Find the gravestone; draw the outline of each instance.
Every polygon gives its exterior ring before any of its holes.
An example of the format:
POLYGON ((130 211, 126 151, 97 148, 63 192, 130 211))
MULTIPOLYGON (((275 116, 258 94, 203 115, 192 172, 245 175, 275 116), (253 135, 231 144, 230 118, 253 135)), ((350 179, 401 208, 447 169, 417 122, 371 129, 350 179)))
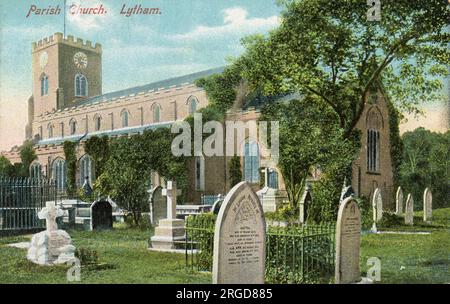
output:
POLYGON ((213 284, 264 284, 265 262, 265 243, 266 227, 262 205, 260 201, 247 182, 241 182, 232 188, 225 198, 218 215, 215 227, 213 261, 213 284))
POLYGON ((413 225, 414 215, 414 203, 413 198, 411 194, 408 194, 405 207, 405 224, 408 225, 413 225))
POLYGON ((112 230, 113 226, 112 206, 108 200, 100 200, 95 202, 91 206, 91 230, 112 230))
POLYGON ((312 198, 311 191, 309 187, 306 187, 306 188, 300 201, 300 213, 299 211, 300 217, 300 223, 302 224, 306 223, 307 218, 308 214, 308 210, 310 206, 312 203, 312 198))
POLYGON ((223 197, 222 199, 219 195, 219 197, 214 203, 212 207, 212 210, 213 214, 219 215, 218 214, 223 203, 223 197))
POLYGON ((396 215, 400 215, 403 214, 403 202, 404 198, 403 195, 403 191, 401 187, 398 187, 398 189, 396 193, 396 215))
POLYGON ((380 220, 383 215, 383 202, 380 189, 376 188, 374 192, 372 198, 372 214, 373 220, 372 229, 371 229, 374 233, 378 231, 377 226, 377 224, 380 220))
POLYGON ((151 224, 156 226, 159 225, 159 220, 167 218, 167 203, 166 199, 162 194, 163 188, 160 186, 153 188, 150 201, 150 205, 151 215, 150 216, 151 224))
POLYGON ((167 206, 167 218, 159 220, 159 226, 155 228, 155 233, 151 240, 151 250, 168 251, 177 249, 178 245, 184 244, 185 238, 185 229, 184 220, 178 219, 176 217, 176 210, 177 196, 181 194, 181 191, 177 189, 175 181, 167 181, 166 188, 162 190, 162 195, 166 196, 167 206))
POLYGON ((353 196, 354 196, 354 191, 352 187, 350 186, 344 186, 341 192, 340 201, 341 202, 347 198, 353 196))
POLYGON ((340 203, 336 230, 336 245, 335 278, 335 284, 346 284, 355 283, 361 281, 360 270, 360 247, 361 217, 357 202, 354 198, 350 197, 340 203))
POLYGON ((46 230, 33 235, 27 255, 27 259, 37 264, 44 265, 62 264, 74 259, 75 247, 71 243, 71 239, 67 232, 63 230, 58 230, 56 221, 57 217, 62 217, 64 213, 62 209, 56 206, 54 202, 47 202, 46 205, 38 214, 39 219, 46 219, 46 230))
POLYGON ((428 188, 426 188, 424 192, 423 199, 423 221, 426 223, 431 223, 432 217, 432 193, 430 189, 428 188))

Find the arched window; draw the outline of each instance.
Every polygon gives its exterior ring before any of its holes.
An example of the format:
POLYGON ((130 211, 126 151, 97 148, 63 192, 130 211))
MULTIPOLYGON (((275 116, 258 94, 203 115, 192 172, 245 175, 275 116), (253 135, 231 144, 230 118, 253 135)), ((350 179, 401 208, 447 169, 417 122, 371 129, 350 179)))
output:
POLYGON ((129 114, 128 110, 124 109, 121 113, 122 125, 123 128, 128 127, 129 123, 129 114))
POLYGON ((245 142, 244 153, 244 177, 246 182, 253 183, 259 183, 259 150, 258 145, 255 141, 245 142))
POLYGON ((38 179, 42 177, 42 168, 40 164, 36 162, 35 162, 31 165, 30 170, 30 177, 38 179))
POLYGON ((187 103, 188 107, 188 111, 189 115, 193 115, 197 110, 198 101, 196 97, 193 96, 189 98, 187 103))
POLYGON ((374 107, 369 110, 366 120, 367 128, 367 168, 368 172, 379 172, 380 166, 380 131, 383 127, 383 122, 380 116, 378 109, 374 107))
POLYGON ((48 133, 48 138, 53 138, 54 131, 54 127, 53 124, 49 124, 47 127, 48 133))
POLYGON ((195 185, 196 189, 197 190, 201 191, 204 190, 205 178, 205 164, 204 157, 202 156, 198 156, 196 157, 195 158, 195 171, 196 181, 195 185))
POLYGON ((75 96, 78 97, 84 97, 88 95, 88 84, 87 79, 84 75, 80 74, 77 74, 75 77, 75 96))
POLYGON ((70 135, 75 135, 76 131, 77 123, 75 119, 71 119, 69 123, 70 133, 70 135))
POLYGON ((57 192, 64 192, 66 188, 66 164, 64 160, 60 158, 58 158, 53 162, 52 171, 52 178, 55 180, 56 184, 56 188, 57 192))
POLYGON ((276 170, 272 169, 268 169, 268 187, 272 188, 273 189, 278 189, 278 173, 276 170))
POLYGON ((48 94, 48 76, 44 74, 41 77, 40 82, 41 80, 41 96, 49 95, 48 94))
POLYGON ((153 114, 153 122, 155 123, 159 123, 160 121, 161 110, 161 106, 158 104, 153 104, 152 108, 153 114))
POLYGON ((79 162, 80 170, 80 174, 79 185, 82 186, 87 178, 90 185, 92 188, 93 182, 94 180, 95 182, 95 173, 93 165, 93 158, 86 154, 81 158, 79 162))
POLYGON ((95 131, 100 131, 101 127, 101 119, 102 119, 100 115, 96 114, 94 117, 94 123, 95 131))

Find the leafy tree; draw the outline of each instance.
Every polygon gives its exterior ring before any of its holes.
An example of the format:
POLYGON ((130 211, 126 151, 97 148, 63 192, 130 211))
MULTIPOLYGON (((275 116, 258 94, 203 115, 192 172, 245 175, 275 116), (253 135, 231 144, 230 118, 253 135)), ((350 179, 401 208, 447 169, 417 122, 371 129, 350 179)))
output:
POLYGON ((368 8, 366 1, 356 0, 281 0, 284 10, 282 14, 281 25, 267 36, 257 35, 242 40, 247 49, 245 54, 236 61, 242 69, 242 74, 253 89, 262 89, 265 95, 275 95, 285 92, 297 92, 313 94, 325 105, 331 108, 336 115, 340 128, 344 129, 343 138, 350 138, 357 123, 364 110, 365 103, 371 92, 379 83, 402 110, 417 111, 420 103, 435 100, 442 97, 442 78, 448 73, 446 65, 450 64, 450 53, 448 45, 450 35, 446 29, 450 15, 447 2, 440 0, 407 0, 383 1, 382 18, 380 22, 368 22, 367 17, 368 8))
POLYGON ((74 195, 76 192, 76 169, 77 165, 76 152, 76 143, 68 141, 65 141, 63 145, 63 149, 64 151, 67 169, 67 191, 70 196, 74 195))
POLYGON ((0 176, 9 176, 11 172, 12 165, 11 163, 5 156, 1 155, 0 156, 0 176))
POLYGON ((33 147, 33 143, 30 141, 25 141, 21 147, 20 146, 21 167, 20 171, 20 175, 24 177, 29 177, 30 173, 29 169, 32 162, 37 159, 37 157, 35 151, 33 147))
POLYGON ((123 208, 129 210, 133 216, 133 221, 135 225, 140 226, 141 212, 147 207, 148 201, 148 193, 150 177, 152 171, 157 171, 159 174, 167 179, 175 180, 181 189, 186 187, 186 176, 185 171, 186 165, 183 158, 179 158, 175 157, 170 153, 173 136, 168 129, 163 128, 153 131, 147 131, 140 135, 134 135, 130 137, 123 137, 112 140, 107 148, 109 152, 109 157, 103 172, 98 178, 94 186, 94 190, 99 194, 104 196, 109 195, 123 208))
POLYGON ((450 130, 443 134, 432 132, 423 128, 418 128, 412 132, 406 132, 403 136, 404 150, 403 157, 403 161, 400 167, 400 184, 405 190, 413 195, 417 210, 422 207, 423 192, 427 186, 431 188, 433 195, 433 208, 450 206, 450 130))
POLYGON ((84 147, 87 154, 92 157, 95 165, 95 176, 99 177, 103 172, 105 168, 106 163, 109 157, 109 140, 108 136, 96 137, 98 136, 94 136, 89 138, 86 142, 84 147))
MULTIPOLYGON (((261 120, 272 121, 279 121, 279 138, 280 146, 279 167, 283 175, 291 207, 296 208, 301 197, 306 180, 313 168, 320 168, 325 172, 339 172, 342 181, 346 172, 342 170, 343 164, 348 164, 353 158, 356 151, 354 142, 349 140, 341 140, 342 136, 335 114, 331 109, 322 106, 315 96, 310 95, 300 100, 292 100, 288 102, 278 102, 267 104, 262 111, 261 120)), ((334 201, 328 197, 328 201, 334 201)))
POLYGON ((229 164, 230 186, 231 188, 242 181, 242 175, 240 157, 238 156, 234 156, 230 159, 229 164))

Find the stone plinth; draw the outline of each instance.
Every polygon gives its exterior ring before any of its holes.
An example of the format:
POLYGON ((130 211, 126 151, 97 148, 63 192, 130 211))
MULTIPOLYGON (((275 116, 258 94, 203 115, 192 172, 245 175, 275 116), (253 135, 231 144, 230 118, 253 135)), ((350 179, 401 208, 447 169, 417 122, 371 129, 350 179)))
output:
POLYGON ((185 240, 185 225, 183 220, 177 219, 163 219, 159 221, 159 226, 155 228, 155 235, 151 239, 152 249, 156 249, 167 250, 180 248, 177 246, 177 242, 181 242, 185 240))

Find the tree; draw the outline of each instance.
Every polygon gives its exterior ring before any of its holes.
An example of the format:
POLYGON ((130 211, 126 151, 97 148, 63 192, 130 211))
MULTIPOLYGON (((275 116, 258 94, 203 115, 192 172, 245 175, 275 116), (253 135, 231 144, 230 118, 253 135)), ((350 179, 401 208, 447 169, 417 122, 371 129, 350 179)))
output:
POLYGON ((109 157, 109 140, 108 136, 96 137, 98 136, 91 136, 86 142, 84 147, 87 154, 92 157, 95 164, 95 176, 99 177, 103 173, 104 169, 109 157))
POLYGON ((70 196, 74 195, 76 192, 76 169, 77 165, 76 152, 76 143, 68 141, 65 141, 63 145, 63 149, 64 151, 67 170, 67 191, 70 196))
POLYGON ((123 137, 115 139, 109 142, 107 149, 109 152, 109 157, 102 174, 98 178, 94 186, 94 191, 101 195, 105 196, 109 195, 123 208, 132 212, 134 225, 139 226, 142 212, 148 206, 148 194, 151 172, 155 171, 167 179, 175 180, 181 189, 186 188, 186 176, 185 172, 186 164, 183 158, 179 158, 175 157, 170 153, 173 136, 168 129, 162 128, 154 131, 146 131, 141 135, 134 135, 130 137, 123 137))
POLYGON ((11 163, 5 156, 1 155, 0 156, 0 176, 9 176, 11 172, 12 163, 11 165, 11 163))
POLYGON ((242 180, 242 175, 240 157, 238 156, 234 156, 230 159, 229 164, 230 186, 232 187, 241 182, 242 180))
POLYGON ((419 112, 419 103, 436 100, 441 97, 442 79, 448 73, 446 65, 450 64, 450 53, 448 45, 450 35, 446 29, 450 15, 447 2, 440 0, 407 0, 383 1, 381 22, 369 22, 366 17, 368 8, 366 1, 356 0, 280 0, 284 8, 280 27, 271 32, 267 37, 260 35, 252 36, 243 40, 247 52, 235 61, 242 69, 242 75, 246 78, 253 89, 262 89, 265 95, 275 95, 286 92, 297 92, 313 94, 325 105, 331 108, 336 115, 340 128, 344 129, 343 138, 351 138, 355 127, 364 110, 365 103, 372 91, 380 84, 399 107, 405 110, 419 112))
POLYGON ((25 141, 21 147, 20 146, 21 167, 20 171, 20 175, 24 177, 29 177, 30 173, 29 169, 32 162, 37 159, 37 157, 35 151, 33 147, 33 143, 30 141, 25 141))
POLYGON ((430 187, 433 194, 433 208, 450 206, 450 130, 443 134, 432 132, 423 128, 418 128, 412 132, 406 132, 403 136, 404 150, 402 163, 400 167, 400 184, 407 192, 412 193, 417 208, 421 208, 423 192, 426 187, 430 187))
MULTIPOLYGON (((280 153, 278 166, 283 174, 287 192, 291 207, 296 208, 303 192, 305 183, 313 168, 320 168, 325 172, 338 171, 342 181, 346 172, 342 169, 343 165, 351 162, 357 150, 353 140, 341 140, 342 136, 335 113, 329 108, 322 106, 315 96, 309 95, 300 100, 292 100, 288 102, 278 102, 266 104, 262 111, 261 120, 270 121, 279 121, 279 131, 280 153)), ((333 200, 328 198, 329 202, 333 200)))

